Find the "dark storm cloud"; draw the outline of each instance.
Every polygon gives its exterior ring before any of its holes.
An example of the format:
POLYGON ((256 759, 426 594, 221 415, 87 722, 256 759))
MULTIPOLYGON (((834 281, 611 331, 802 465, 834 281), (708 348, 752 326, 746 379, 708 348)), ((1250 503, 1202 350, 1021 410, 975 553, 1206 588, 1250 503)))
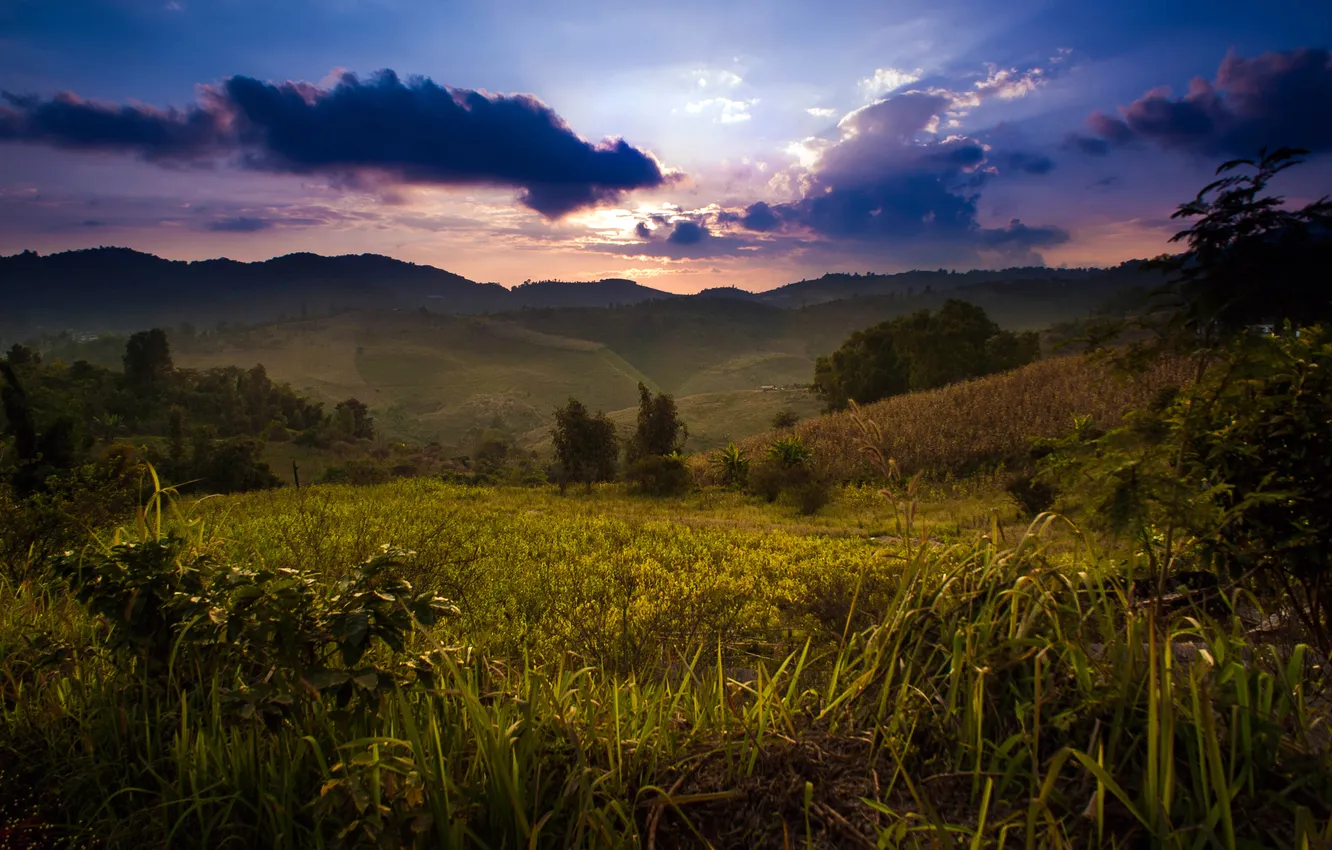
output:
POLYGON ((1044 175, 1049 173, 1055 168, 1055 163, 1050 157, 1040 154, 1018 151, 997 155, 994 160, 1005 170, 1014 170, 1033 175, 1044 175))
POLYGON ((1106 140, 1074 133, 1068 133, 1065 138, 1062 147, 1067 150, 1074 150, 1090 156, 1104 156, 1109 153, 1110 145, 1106 140))
POLYGON ((196 107, 185 110, 160 110, 145 106, 116 106, 85 101, 70 93, 62 92, 47 100, 4 92, 0 96, 0 141, 18 141, 69 149, 134 152, 151 161, 196 158, 218 150, 224 133, 218 114, 196 107))
POLYGON ((0 110, 0 140, 58 147, 132 153, 154 162, 212 160, 226 155, 247 169, 285 173, 326 175, 349 182, 503 186, 519 189, 519 201, 549 218, 615 200, 625 191, 662 185, 667 179, 652 156, 616 138, 594 145, 576 135, 563 119, 535 97, 524 95, 491 95, 463 89, 448 89, 422 77, 404 81, 391 71, 382 71, 365 80, 345 73, 331 89, 298 82, 269 83, 240 75, 204 89, 199 103, 183 111, 91 103, 65 93, 49 99, 5 94, 0 110))
POLYGON ((1184 97, 1173 98, 1166 87, 1151 90, 1119 111, 1119 118, 1096 112, 1088 118, 1088 128, 1106 148, 1140 138, 1165 147, 1209 154, 1254 154, 1262 147, 1293 146, 1317 152, 1332 150, 1332 52, 1319 48, 1302 48, 1286 52, 1271 52, 1249 59, 1232 53, 1223 60, 1213 81, 1195 77, 1184 97))
POLYGON ((743 215, 738 217, 742 226, 749 230, 757 232, 769 232, 777 229, 781 223, 780 218, 766 202, 761 201, 750 205, 745 211, 743 215))
POLYGON ((1017 219, 1012 219, 1006 228, 983 229, 978 232, 978 238, 981 244, 991 248, 1010 247, 1025 251, 1035 248, 1065 243, 1069 241, 1070 235, 1065 231, 1056 227, 1029 227, 1017 219))
POLYGON ((641 222, 636 223, 635 230, 636 235, 643 239, 652 239, 652 231, 645 222, 641 222))
POLYGON ((206 229, 213 232, 234 233, 251 233, 266 230, 273 227, 273 222, 265 219, 244 216, 230 217, 207 223, 206 229))
POLYGON ((676 223, 674 228, 667 240, 670 244, 685 246, 698 244, 711 236, 706 226, 693 221, 683 220, 676 223))

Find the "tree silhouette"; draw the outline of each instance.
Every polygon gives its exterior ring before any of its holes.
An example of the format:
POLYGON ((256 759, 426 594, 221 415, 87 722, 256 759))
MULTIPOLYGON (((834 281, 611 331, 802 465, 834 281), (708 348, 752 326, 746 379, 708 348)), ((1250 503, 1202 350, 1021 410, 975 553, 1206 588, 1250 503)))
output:
POLYGON ((154 329, 134 333, 127 342, 123 361, 126 378, 132 383, 141 387, 157 386, 173 367, 169 346, 165 332, 159 328, 154 329))
POLYGON ((1218 178, 1203 188, 1194 200, 1180 205, 1171 219, 1194 220, 1188 228, 1175 234, 1170 241, 1186 243, 1188 250, 1179 256, 1157 260, 1153 265, 1176 275, 1160 293, 1172 311, 1171 328, 1212 343, 1263 320, 1310 323, 1332 319, 1332 295, 1327 286, 1332 250, 1332 200, 1325 196, 1297 210, 1284 210, 1285 197, 1264 194, 1272 178, 1303 161, 1304 150, 1283 147, 1270 153, 1263 149, 1257 158, 1225 161, 1216 171, 1218 178))

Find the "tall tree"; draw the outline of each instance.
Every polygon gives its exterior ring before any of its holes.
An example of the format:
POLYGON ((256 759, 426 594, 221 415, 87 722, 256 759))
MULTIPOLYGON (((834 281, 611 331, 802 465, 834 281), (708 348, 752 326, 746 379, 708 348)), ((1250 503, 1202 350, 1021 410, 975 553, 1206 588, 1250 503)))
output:
POLYGON ((640 397, 636 431, 628 447, 628 459, 631 463, 645 457, 671 454, 683 448, 683 437, 686 431, 679 418, 674 398, 670 394, 660 393, 654 396, 649 388, 640 382, 638 386, 640 397))
POLYGON ((127 342, 123 361, 126 378, 132 383, 141 387, 152 387, 158 385, 173 368, 173 364, 166 334, 161 328, 154 329, 134 333, 127 342))
POLYGON ((571 482, 584 483, 590 492, 592 482, 612 480, 615 475, 619 449, 615 426, 603 412, 591 416, 585 404, 571 397, 565 406, 556 410, 552 435, 558 466, 557 474, 561 492, 571 482))

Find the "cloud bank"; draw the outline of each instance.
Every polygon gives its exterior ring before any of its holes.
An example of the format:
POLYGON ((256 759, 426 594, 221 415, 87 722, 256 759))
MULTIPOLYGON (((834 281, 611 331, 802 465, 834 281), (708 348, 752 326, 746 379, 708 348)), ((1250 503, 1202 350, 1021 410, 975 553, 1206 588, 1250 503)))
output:
POLYGON ((498 186, 518 189, 521 203, 549 218, 615 201, 628 190, 661 186, 669 179, 653 156, 616 138, 593 144, 578 136, 558 114, 532 95, 499 95, 443 87, 424 77, 402 79, 389 69, 363 79, 346 72, 328 89, 304 82, 271 83, 240 75, 200 89, 199 102, 183 110, 95 103, 64 92, 48 99, 4 93, 0 109, 0 140, 77 150, 128 153, 162 165, 196 165, 225 161, 246 169, 291 174, 318 174, 354 185, 412 184, 451 186, 498 186))
POLYGON ((1332 52, 1322 48, 1301 48, 1285 52, 1269 52, 1250 59, 1231 53, 1222 62, 1213 81, 1198 76, 1190 82, 1187 94, 1175 98, 1168 87, 1154 88, 1113 115, 1096 111, 1087 118, 1087 134, 1075 134, 1068 139, 1068 145, 1090 155, 1104 155, 1113 147, 1143 140, 1162 147, 1208 155, 1253 155, 1262 147, 1291 146, 1318 152, 1332 150, 1332 52))

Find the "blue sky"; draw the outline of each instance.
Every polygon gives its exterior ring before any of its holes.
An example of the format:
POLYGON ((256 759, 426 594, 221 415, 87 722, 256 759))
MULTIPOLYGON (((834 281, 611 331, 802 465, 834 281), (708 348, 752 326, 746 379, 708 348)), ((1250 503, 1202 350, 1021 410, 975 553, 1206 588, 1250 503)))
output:
POLYGON ((0 0, 0 152, 0 253, 122 244, 172 257, 259 259, 292 251, 379 252, 510 285, 527 278, 626 276, 679 292, 724 284, 763 288, 831 270, 1109 263, 1165 251, 1170 211, 1200 188, 1217 163, 1258 144, 1303 144, 1314 153, 1280 188, 1296 199, 1332 192, 1332 16, 1317 2, 1248 3, 896 2, 593 4, 505 0, 470 4, 400 0, 277 0, 0 0))

